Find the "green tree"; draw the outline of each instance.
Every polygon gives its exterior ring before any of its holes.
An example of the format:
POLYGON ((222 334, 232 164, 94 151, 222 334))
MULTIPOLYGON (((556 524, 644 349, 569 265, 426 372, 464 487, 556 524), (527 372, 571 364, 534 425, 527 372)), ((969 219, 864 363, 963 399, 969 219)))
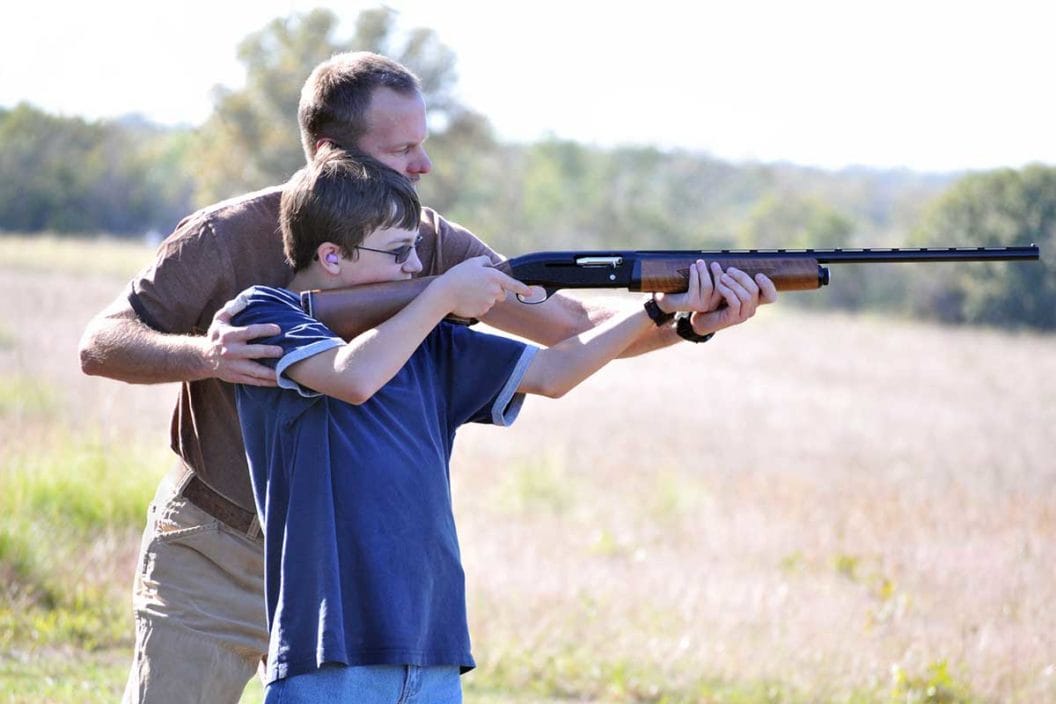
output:
MULTIPOLYGON (((356 50, 375 51, 398 60, 420 76, 428 107, 433 139, 441 140, 447 132, 464 141, 469 133, 473 139, 487 140, 490 134, 482 118, 464 109, 451 94, 456 81, 454 53, 439 41, 432 30, 415 29, 403 34, 396 30, 396 12, 383 7, 359 13, 351 39, 338 38, 338 18, 332 11, 323 9, 276 19, 259 31, 247 36, 238 46, 238 57, 246 70, 246 83, 242 89, 216 87, 214 112, 201 129, 197 159, 200 180, 197 200, 203 203, 244 191, 283 182, 305 163, 298 132, 297 108, 301 87, 313 68, 335 53, 356 50)), ((444 184, 438 184, 437 191, 444 194, 444 184)))
POLYGON ((929 276, 915 287, 913 298, 915 312, 943 320, 1007 326, 1025 325, 1045 329, 1056 329, 1056 271, 1053 254, 1056 243, 1056 168, 1040 165, 1031 165, 1019 170, 1005 169, 966 176, 947 192, 927 214, 915 237, 918 244, 938 246, 1003 246, 1034 243, 1039 245, 1043 254, 1042 263, 983 263, 930 269, 929 276))
MULTIPOLYGON (((851 220, 818 198, 781 191, 770 191, 759 200, 739 229, 738 247, 773 249, 845 248, 852 245, 854 226, 851 220)), ((821 295, 805 296, 794 296, 790 299, 806 307, 858 309, 878 295, 876 291, 881 273, 861 266, 851 270, 841 266, 833 277, 829 287, 821 295)))
POLYGON ((770 193, 760 199, 741 228, 738 240, 740 246, 747 248, 826 248, 845 247, 850 244, 853 229, 851 221, 826 204, 815 199, 786 193, 770 193))
POLYGON ((0 228, 26 232, 102 232, 118 234, 141 234, 149 228, 170 229, 176 217, 188 208, 191 182, 183 166, 179 132, 160 130, 136 120, 94 122, 51 115, 25 103, 0 114, 0 228))

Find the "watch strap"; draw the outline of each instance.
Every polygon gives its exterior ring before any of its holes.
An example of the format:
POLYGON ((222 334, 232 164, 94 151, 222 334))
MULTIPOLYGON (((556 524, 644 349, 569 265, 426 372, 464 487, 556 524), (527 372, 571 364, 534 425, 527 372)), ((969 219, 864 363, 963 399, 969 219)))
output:
POLYGON ((644 309, 651 320, 659 327, 661 327, 670 322, 674 317, 674 313, 665 313, 659 306, 654 298, 651 298, 644 303, 644 309))
POLYGON ((711 332, 704 335, 697 334, 693 328, 690 314, 678 314, 676 322, 676 331, 679 336, 685 340, 695 343, 701 343, 706 342, 714 336, 716 332, 711 332))

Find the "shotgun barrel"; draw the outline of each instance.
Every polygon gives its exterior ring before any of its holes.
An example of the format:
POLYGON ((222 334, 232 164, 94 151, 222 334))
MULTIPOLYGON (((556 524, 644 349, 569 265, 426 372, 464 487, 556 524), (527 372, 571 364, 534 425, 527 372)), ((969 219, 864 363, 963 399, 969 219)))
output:
POLYGON ((754 249, 537 252, 514 258, 499 267, 526 284, 542 286, 550 294, 563 288, 626 288, 631 291, 684 292, 690 264, 697 259, 721 263, 724 268, 732 266, 753 275, 763 273, 773 281, 779 290, 805 290, 816 289, 829 283, 829 271, 820 264, 851 263, 892 263, 1038 260, 1039 248, 1034 244, 1004 247, 886 248, 834 249, 754 249))

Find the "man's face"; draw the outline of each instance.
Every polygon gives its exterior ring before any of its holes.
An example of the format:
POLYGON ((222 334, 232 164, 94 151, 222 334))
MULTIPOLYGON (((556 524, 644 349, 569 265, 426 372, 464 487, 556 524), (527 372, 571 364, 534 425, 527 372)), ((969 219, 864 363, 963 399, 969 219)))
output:
POLYGON ((374 90, 367 114, 367 130, 358 143, 358 148, 417 183, 421 175, 427 174, 431 169, 431 162, 424 148, 424 143, 428 135, 424 99, 418 92, 406 96, 388 88, 381 87, 374 90))

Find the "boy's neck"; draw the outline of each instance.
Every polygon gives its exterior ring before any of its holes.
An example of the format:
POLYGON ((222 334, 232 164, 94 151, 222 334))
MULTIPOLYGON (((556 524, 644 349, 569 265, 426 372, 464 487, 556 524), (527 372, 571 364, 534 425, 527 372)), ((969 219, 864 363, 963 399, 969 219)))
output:
POLYGON ((313 263, 312 265, 296 273, 291 281, 287 284, 286 288, 295 292, 301 292, 309 290, 318 290, 338 287, 340 284, 331 277, 319 270, 318 263, 313 263))

